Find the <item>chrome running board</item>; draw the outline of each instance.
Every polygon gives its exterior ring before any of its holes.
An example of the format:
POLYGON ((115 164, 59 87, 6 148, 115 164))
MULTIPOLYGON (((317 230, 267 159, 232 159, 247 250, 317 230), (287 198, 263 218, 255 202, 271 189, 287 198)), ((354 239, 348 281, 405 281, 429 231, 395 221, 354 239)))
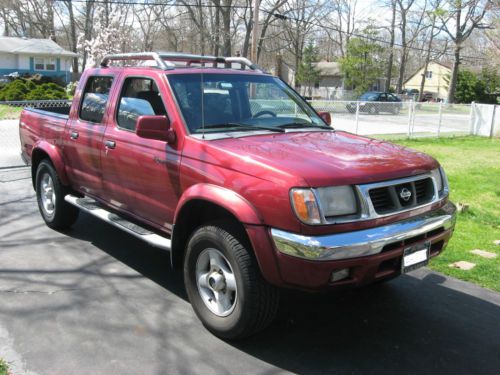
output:
POLYGON ((171 240, 154 233, 149 230, 127 220, 120 216, 110 212, 105 209, 96 201, 88 197, 82 198, 71 195, 65 195, 65 201, 94 216, 144 241, 153 246, 164 250, 171 251, 171 240))

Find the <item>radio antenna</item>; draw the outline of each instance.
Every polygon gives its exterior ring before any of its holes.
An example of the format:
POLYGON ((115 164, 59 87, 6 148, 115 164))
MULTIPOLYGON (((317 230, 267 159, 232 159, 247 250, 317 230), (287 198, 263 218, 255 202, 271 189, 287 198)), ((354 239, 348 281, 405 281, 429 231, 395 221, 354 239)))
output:
POLYGON ((204 129, 205 127, 204 108, 204 87, 203 70, 203 66, 202 69, 200 71, 200 77, 201 83, 200 81, 201 97, 201 108, 202 134, 202 139, 205 139, 204 129))

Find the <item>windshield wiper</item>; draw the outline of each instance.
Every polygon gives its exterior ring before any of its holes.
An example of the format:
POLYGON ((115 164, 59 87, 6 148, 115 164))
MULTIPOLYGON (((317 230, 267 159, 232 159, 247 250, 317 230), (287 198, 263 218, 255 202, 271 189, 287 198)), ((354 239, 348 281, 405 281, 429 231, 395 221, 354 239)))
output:
MULTIPOLYGON (((234 122, 227 122, 229 123, 215 124, 205 125, 204 128, 206 129, 227 128, 237 127, 240 128, 244 128, 248 130, 258 129, 261 130, 265 130, 282 133, 286 131, 285 130, 280 128, 281 127, 274 127, 268 126, 270 127, 259 125, 252 125, 234 122)), ((199 131, 202 129, 200 128, 197 130, 199 131)))
POLYGON ((302 123, 294 122, 292 123, 288 123, 280 125, 278 127, 283 129, 290 128, 307 128, 309 127, 325 129, 332 130, 334 129, 328 126, 315 124, 307 123, 302 123))

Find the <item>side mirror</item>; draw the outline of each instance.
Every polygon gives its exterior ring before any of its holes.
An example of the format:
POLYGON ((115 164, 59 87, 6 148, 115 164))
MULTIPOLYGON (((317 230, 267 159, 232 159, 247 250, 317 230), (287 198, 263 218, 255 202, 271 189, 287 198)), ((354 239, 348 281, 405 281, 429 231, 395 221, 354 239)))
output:
POLYGON ((158 116, 142 116, 138 117, 136 124, 136 133, 139 137, 144 138, 156 140, 165 141, 169 143, 174 143, 176 139, 175 133, 170 127, 170 123, 169 119, 165 116, 158 116))
POLYGON ((331 118, 331 114, 328 112, 318 112, 319 116, 323 119, 323 121, 329 125, 331 125, 332 121, 331 118))

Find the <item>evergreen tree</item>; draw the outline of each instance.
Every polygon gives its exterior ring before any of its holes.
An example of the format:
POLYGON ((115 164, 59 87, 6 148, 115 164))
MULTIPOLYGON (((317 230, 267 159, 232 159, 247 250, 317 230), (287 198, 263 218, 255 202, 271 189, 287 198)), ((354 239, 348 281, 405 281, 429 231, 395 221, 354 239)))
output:
POLYGON ((305 48, 303 52, 303 58, 298 68, 296 79, 297 83, 308 88, 308 96, 312 97, 312 89, 315 85, 319 83, 320 77, 320 72, 316 69, 315 64, 318 59, 318 51, 316 47, 310 42, 305 48))

